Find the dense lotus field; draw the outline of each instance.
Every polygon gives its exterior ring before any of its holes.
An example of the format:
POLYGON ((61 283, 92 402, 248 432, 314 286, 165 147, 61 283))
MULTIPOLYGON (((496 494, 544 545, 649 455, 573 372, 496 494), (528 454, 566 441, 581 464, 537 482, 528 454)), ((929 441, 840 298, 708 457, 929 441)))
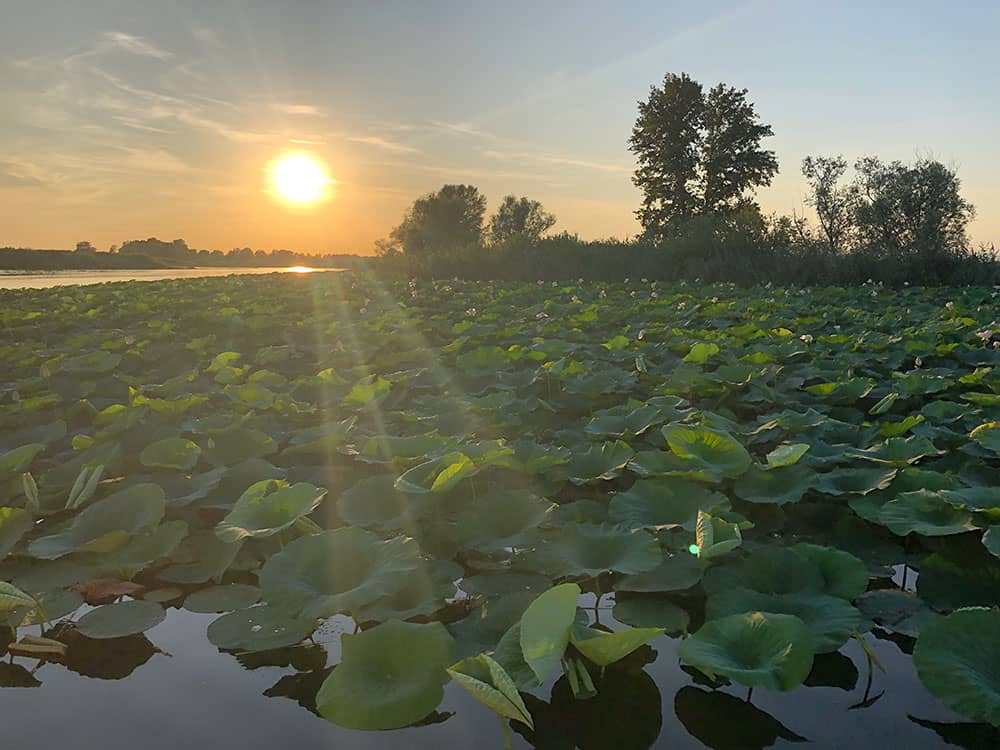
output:
POLYGON ((848 649, 863 655, 868 687, 859 708, 876 703, 871 686, 885 668, 873 643, 910 653, 920 683, 955 722, 926 722, 928 740, 988 747, 1000 725, 1000 348, 1000 299, 994 289, 739 289, 725 285, 388 283, 344 273, 307 277, 267 276, 0 292, 0 655, 0 686, 30 687, 56 668, 101 677, 102 660, 133 650, 173 609, 216 614, 203 637, 242 661, 294 666, 276 695, 292 697, 333 724, 356 730, 392 729, 447 720, 438 709, 450 681, 479 701, 485 747, 513 741, 540 748, 609 747, 607 728, 566 724, 567 705, 617 706, 617 721, 633 727, 614 746, 650 747, 665 724, 681 720, 695 744, 750 748, 806 739, 754 706, 759 696, 828 684, 848 649), (648 668, 661 650, 685 685, 674 700, 677 717, 642 708, 648 668), (330 618, 349 625, 329 659, 313 636, 330 618), (744 723, 742 740, 727 734, 726 722, 744 723))

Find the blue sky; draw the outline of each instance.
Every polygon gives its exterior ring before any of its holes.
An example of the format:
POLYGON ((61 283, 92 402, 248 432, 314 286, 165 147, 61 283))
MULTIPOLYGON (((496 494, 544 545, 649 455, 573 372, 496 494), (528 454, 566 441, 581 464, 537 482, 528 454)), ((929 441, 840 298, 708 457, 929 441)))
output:
POLYGON ((634 234, 638 194, 630 180, 633 161, 626 145, 639 100, 668 72, 685 71, 708 86, 720 81, 747 88, 763 119, 773 126, 781 173, 759 197, 766 210, 805 212, 799 164, 806 154, 878 155, 886 159, 937 158, 956 168, 979 214, 971 229, 975 240, 999 242, 1000 57, 995 50, 1000 4, 991 2, 820 2, 773 0, 742 2, 236 2, 125 1, 89 0, 85 3, 3 0, 0 51, 5 113, 0 120, 0 244, 65 247, 85 238, 101 247, 139 236, 183 237, 196 247, 285 247, 310 251, 370 251, 373 240, 386 234, 414 198, 447 182, 471 182, 485 191, 492 209, 507 192, 541 199, 560 218, 557 226, 588 238, 634 234), (287 150, 307 150, 324 161, 337 181, 335 199, 305 211, 277 203, 266 193, 266 164, 287 150))

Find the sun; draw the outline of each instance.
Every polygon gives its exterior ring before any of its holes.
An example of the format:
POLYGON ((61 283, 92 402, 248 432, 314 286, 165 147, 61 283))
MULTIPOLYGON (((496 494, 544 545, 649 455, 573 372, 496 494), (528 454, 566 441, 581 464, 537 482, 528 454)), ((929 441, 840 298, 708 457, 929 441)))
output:
POLYGON ((335 182, 329 175, 325 166, 320 160, 311 155, 302 153, 284 155, 270 164, 269 172, 271 191, 276 197, 291 204, 302 205, 314 204, 330 197, 332 187, 335 182))

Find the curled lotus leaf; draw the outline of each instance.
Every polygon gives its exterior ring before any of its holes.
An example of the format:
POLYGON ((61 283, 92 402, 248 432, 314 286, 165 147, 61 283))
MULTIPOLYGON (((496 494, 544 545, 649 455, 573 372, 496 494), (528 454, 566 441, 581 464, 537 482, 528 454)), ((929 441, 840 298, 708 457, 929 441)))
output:
POLYGON ((45 559, 54 559, 76 551, 113 552, 125 546, 132 535, 155 527, 163 517, 166 506, 165 494, 158 485, 149 483, 135 485, 95 502, 80 512, 65 529, 58 533, 36 539, 28 546, 29 553, 35 557, 45 559))
POLYGON ((415 624, 391 620, 359 634, 343 634, 342 639, 342 660, 322 685, 316 697, 316 705, 321 716, 338 725, 353 729, 371 730, 399 728, 421 720, 433 711, 443 699, 443 686, 449 679, 447 668, 453 663, 455 647, 452 637, 441 623, 415 624))
POLYGON ((929 490, 917 490, 901 494, 881 507, 877 521, 899 536, 905 536, 910 533, 917 533, 923 536, 945 536, 968 532, 976 529, 971 515, 966 511, 951 504, 943 494, 929 490))
POLYGON ((791 615, 767 613, 757 611, 710 620, 695 633, 681 642, 678 647, 678 654, 683 662, 698 669, 712 679, 722 676, 744 685, 782 691, 790 690, 801 685, 811 670, 814 655, 809 631, 800 619, 791 615))
POLYGON ((518 688, 513 679, 499 663, 486 654, 473 657, 468 657, 448 668, 448 672, 455 681, 482 703, 500 716, 518 721, 534 729, 532 718, 519 693, 518 688))
POLYGON ((913 662, 920 680, 935 697, 970 719, 1000 726, 1000 637, 1000 609, 994 607, 961 609, 928 625, 920 634, 913 653, 913 662))
POLYGON ((597 576, 606 572, 629 574, 641 573, 656 568, 662 559, 658 544, 645 532, 608 524, 575 524, 558 530, 535 548, 530 562, 536 563, 540 570, 556 575, 576 575, 597 576))
POLYGON ((664 628, 659 626, 626 628, 609 633, 580 625, 574 625, 570 631, 570 643, 590 661, 601 667, 605 667, 621 660, 637 649, 664 633, 664 628))
POLYGON ((615 441, 591 446, 587 451, 574 454, 566 468, 571 482, 578 485, 604 480, 611 480, 619 476, 634 455, 632 448, 623 441, 615 441))
POLYGON ((716 513, 730 509, 730 503, 725 496, 697 483, 681 479, 665 478, 639 479, 629 490, 615 494, 609 505, 608 514, 610 522, 634 529, 639 528, 657 529, 662 528, 682 528, 687 531, 694 531, 699 511, 716 513))
POLYGON ((280 480, 264 480, 249 487, 237 501, 232 510, 216 527, 216 533, 222 541, 233 542, 246 538, 261 538, 271 536, 291 527, 298 520, 315 510, 327 493, 325 489, 306 483, 288 484, 280 480))
POLYGON ((812 487, 817 473, 808 466, 797 464, 776 468, 761 469, 754 467, 735 481, 733 491, 739 498, 752 503, 781 505, 798 502, 812 487))
POLYGON ((478 497, 465 507, 456 519, 460 542, 463 546, 485 553, 493 553, 526 544, 532 531, 548 520, 556 506, 527 491, 513 490, 503 490, 478 497))
POLYGON ((875 463, 901 468, 917 462, 926 457, 942 455, 944 451, 940 450, 926 437, 913 436, 908 438, 898 437, 891 438, 875 448, 865 450, 849 449, 845 452, 848 456, 875 463))
POLYGON ((726 431, 713 429, 705 426, 699 426, 672 424, 664 427, 662 431, 672 452, 681 458, 694 463, 699 467, 715 472, 726 478, 735 478, 746 472, 753 464, 752 458, 743 445, 726 431))
POLYGON ((887 488, 898 473, 896 468, 872 468, 868 469, 851 467, 846 467, 828 472, 817 474, 812 489, 825 494, 837 496, 849 494, 864 495, 874 491, 887 488))
POLYGON ((190 440, 178 437, 173 437, 157 441, 148 445, 140 454, 140 460, 143 465, 150 468, 169 469, 181 471, 188 471, 196 465, 201 454, 201 449, 197 444, 190 440))
POLYGON ((345 527, 297 539, 267 561, 260 573, 260 582, 265 598, 269 603, 282 606, 292 613, 300 612, 306 618, 328 617, 340 613, 349 613, 385 597, 394 595, 408 585, 410 577, 426 565, 414 540, 402 536, 384 541, 371 533, 354 527, 345 527))
POLYGON ((580 592, 580 587, 572 582, 553 587, 533 600, 521 617, 520 642, 525 662, 538 678, 542 683, 559 663, 570 639, 570 630, 575 619, 577 602, 580 592))
POLYGON ((460 482, 478 472, 478 468, 473 460, 462 452, 454 451, 415 466, 396 479, 395 488, 402 492, 414 494, 443 493, 452 489, 460 482))

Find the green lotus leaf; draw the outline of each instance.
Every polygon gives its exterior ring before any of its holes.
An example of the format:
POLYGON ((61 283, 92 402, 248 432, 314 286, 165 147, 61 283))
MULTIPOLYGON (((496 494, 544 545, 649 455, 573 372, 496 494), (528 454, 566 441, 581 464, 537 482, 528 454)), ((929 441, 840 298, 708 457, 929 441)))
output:
POLYGON ((522 546, 527 543, 529 533, 548 520, 556 506, 527 491, 511 490, 501 490, 477 498, 466 506, 458 516, 456 522, 459 531, 458 540, 462 546, 488 554, 502 551, 507 548, 522 546))
POLYGON ((245 541, 241 539, 235 542, 227 542, 220 539, 211 531, 203 531, 191 535, 182 542, 179 554, 174 557, 182 557, 184 561, 169 566, 159 573, 159 578, 166 582, 184 584, 201 584, 211 580, 221 582, 222 576, 232 563, 245 541))
POLYGON ((455 563, 442 560, 433 560, 410 575, 406 586, 395 593, 379 599, 373 603, 359 608, 353 615, 358 622, 383 621, 392 619, 405 620, 416 617, 430 615, 444 607, 447 599, 453 596, 456 590, 455 581, 463 576, 463 569, 455 563))
POLYGON ((466 454, 459 452, 452 452, 423 463, 409 470, 395 480, 395 488, 399 491, 412 494, 443 493, 453 489, 460 481, 477 473, 478 469, 475 463, 466 454))
POLYGON ((805 390, 814 395, 829 401, 837 403, 852 403, 868 395, 876 384, 874 380, 867 378, 857 377, 835 382, 829 382, 808 386, 805 390))
POLYGON ((711 429, 707 427, 674 424, 665 426, 662 431, 670 448, 678 457, 692 462, 701 468, 720 473, 723 477, 732 478, 740 476, 750 468, 753 462, 747 450, 728 432, 711 429))
POLYGON ((577 601, 581 593, 579 586, 572 582, 553 587, 536 598, 527 608, 521 618, 520 641, 524 659, 540 682, 544 682, 548 676, 559 664, 570 638, 570 629, 575 619, 577 601))
POLYGON ((680 418, 680 413, 675 410, 671 409, 669 414, 664 413, 663 409, 653 404, 642 404, 633 409, 627 406, 604 410, 597 412, 584 429, 587 434, 602 437, 606 436, 617 438, 631 437, 641 435, 652 426, 662 422, 668 418, 680 418))
POLYGON ((250 607, 258 602, 261 595, 260 588, 243 584, 230 583, 201 589, 190 594, 184 599, 184 608, 190 611, 200 613, 222 613, 250 607))
POLYGON ((317 625, 314 619, 291 616, 287 613, 269 605, 259 605, 228 613, 215 620, 209 625, 207 633, 208 640, 219 649, 231 650, 264 651, 295 645, 311 634, 317 625))
POLYGON ((971 431, 970 437, 981 446, 996 453, 1000 454, 1000 422, 995 421, 982 424, 971 431))
POLYGON ((25 508, 0 507, 0 562, 4 559, 27 532, 33 528, 34 522, 31 514, 25 508))
POLYGON ((250 486, 237 501, 231 512, 216 526, 215 533, 221 540, 232 543, 245 538, 262 538, 274 535, 291 527, 297 521, 316 509, 326 494, 326 490, 306 483, 298 483, 290 486, 281 480, 266 480, 250 486))
POLYGON ((224 393, 237 404, 254 409, 268 409, 273 405, 276 395, 272 390, 258 383, 250 383, 239 385, 233 383, 225 386, 224 393))
POLYGON ((209 445, 203 452, 204 458, 210 463, 216 466, 231 466, 251 458, 260 458, 277 452, 277 443, 271 436, 260 430, 240 425, 225 430, 213 432, 210 438, 209 445))
POLYGON ((719 675, 744 685, 782 691, 790 690, 802 684, 812 668, 813 652, 809 630, 800 619, 790 615, 752 612, 711 620, 691 636, 680 642, 677 651, 682 661, 696 668, 712 679, 719 675))
POLYGON ((317 708, 321 716, 334 723, 347 728, 369 730, 399 728, 418 721, 433 711, 443 699, 443 684, 449 680, 447 669, 454 660, 454 641, 441 623, 415 624, 392 620, 356 635, 346 634, 342 636, 342 660, 322 685, 316 697, 317 708))
POLYGON ((585 452, 574 454, 567 467, 570 481, 575 484, 580 485, 602 480, 611 480, 619 476, 629 461, 634 455, 634 450, 621 440, 592 446, 585 452))
POLYGON ((982 538, 982 542, 986 549, 993 555, 1000 558, 1000 525, 993 525, 985 531, 982 538))
POLYGON ((559 530, 535 549, 531 559, 538 565, 540 570, 557 575, 577 575, 596 576, 610 571, 628 574, 633 574, 651 570, 659 565, 662 559, 658 546, 650 536, 641 531, 634 532, 623 527, 605 524, 576 524, 559 530))
POLYGON ((895 437, 888 440, 876 448, 867 450, 849 449, 845 452, 849 457, 861 459, 867 461, 901 468, 927 457, 942 455, 945 451, 938 450, 928 438, 914 436, 909 438, 895 437))
POLYGON ((848 494, 865 495, 876 490, 887 488, 897 474, 897 468, 858 468, 850 467, 834 470, 829 472, 817 474, 813 484, 813 490, 826 494, 837 496, 848 494))
POLYGON ((0 612, 11 612, 23 607, 33 609, 37 607, 38 603, 35 598, 21 590, 9 582, 0 581, 0 612))
POLYGON ((659 628, 668 633, 676 633, 686 631, 690 618, 687 611, 666 599, 660 598, 643 597, 639 598, 617 598, 612 613, 613 617, 618 621, 637 628, 659 628))
POLYGON ((348 441, 350 432, 356 421, 356 417, 351 417, 341 421, 325 424, 319 427, 306 430, 293 434, 288 443, 288 447, 280 454, 285 457, 314 457, 325 458, 330 454, 344 449, 348 441))
MULTIPOLYGON (((538 596, 537 591, 518 591, 510 593, 488 597, 466 617, 448 626, 456 641, 457 654, 462 657, 496 649, 501 639, 514 624, 519 622, 522 615, 527 608, 538 596)), ((546 578, 546 588, 551 588, 551 582, 546 578)), ((503 661, 504 668, 509 668, 509 662, 503 661)))
POLYGON ((698 583, 702 576, 702 568, 696 556, 684 553, 664 558, 655 568, 648 571, 621 577, 613 584, 616 591, 636 592, 659 592, 682 591, 690 588, 698 583))
POLYGON ((183 438, 175 437, 157 441, 147 446, 140 454, 140 460, 143 465, 150 468, 173 469, 181 471, 188 471, 196 465, 201 454, 201 449, 192 441, 183 438))
POLYGON ((790 465, 781 468, 765 469, 754 467, 734 482, 733 490, 738 497, 752 503, 781 505, 798 502, 811 488, 817 475, 814 470, 804 465, 790 465))
MULTIPOLYGON (((941 488, 941 495, 949 502, 957 507, 976 513, 981 513, 991 520, 1000 521, 1000 486, 964 487, 960 488, 954 487, 941 488)), ((939 489, 933 487, 927 489, 939 489)))
POLYGON ((144 632, 157 625, 165 619, 165 612, 158 603, 141 600, 135 600, 103 605, 85 614, 77 623, 77 631, 90 638, 101 639, 119 638, 144 632))
POLYGON ((862 617, 860 612, 843 599, 825 594, 809 592, 774 594, 763 593, 745 589, 734 589, 712 594, 706 602, 706 615, 709 620, 758 610, 795 616, 805 623, 811 635, 812 651, 822 653, 837 651, 862 625, 862 617))
POLYGON ((913 655, 913 662, 920 680, 935 697, 968 718, 1000 727, 1000 639, 996 638, 1000 630, 1000 609, 973 608, 959 610, 928 625, 917 640, 913 655))
POLYGON ((45 449, 45 445, 41 443, 30 443, 0 454, 0 481, 10 479, 26 471, 36 456, 45 449))
POLYGON ((940 616, 930 610, 920 598, 907 592, 893 589, 868 591, 857 599, 856 606, 862 614, 887 630, 917 639, 923 627, 940 616))
POLYGON ((609 521, 632 529, 643 528, 655 529, 679 527, 693 532, 699 511, 717 512, 729 510, 731 505, 725 496, 689 481, 667 478, 639 479, 628 491, 617 493, 612 499, 608 508, 609 521))
POLYGON ((664 627, 632 627, 608 633, 580 625, 574 625, 570 630, 570 641, 575 648, 589 660, 598 666, 605 667, 617 662, 664 633, 664 627))
POLYGON ((342 493, 337 500, 338 515, 349 524, 367 529, 388 532, 408 531, 413 529, 418 517, 418 507, 413 501, 412 495, 400 492, 395 487, 395 479, 387 474, 361 480, 342 493))
POLYGON ((766 457, 766 464, 765 468, 769 470, 791 466, 795 464, 808 452, 810 448, 809 444, 801 443, 793 443, 791 444, 783 444, 768 453, 766 457))
POLYGON ((936 610, 945 612, 963 607, 994 606, 1000 599, 1000 560, 989 553, 981 543, 961 545, 957 544, 944 546, 941 550, 924 558, 919 565, 920 574, 916 585, 917 593, 925 602, 936 610))
POLYGON ((282 606, 292 613, 301 612, 305 618, 327 617, 340 613, 347 613, 399 592, 425 563, 419 556, 419 549, 412 539, 397 537, 384 542, 372 533, 353 527, 346 527, 297 539, 267 561, 260 572, 260 583, 268 603, 282 606))
POLYGON ((944 536, 968 532, 976 528, 969 513, 951 504, 941 493, 929 490, 918 490, 911 492, 905 492, 883 505, 879 513, 879 522, 901 537, 914 532, 926 536, 944 536))
POLYGON ((451 666, 447 671, 455 681, 493 712, 522 723, 533 729, 534 725, 530 714, 519 694, 517 685, 501 664, 486 655, 486 653, 475 657, 469 657, 451 666))
POLYGON ((870 576, 864 563, 852 554, 836 548, 806 543, 798 543, 790 547, 792 552, 816 566, 820 573, 823 581, 821 590, 827 594, 847 600, 853 600, 867 590, 870 576))
POLYGON ((32 556, 43 559, 55 559, 75 551, 89 551, 109 553, 122 548, 129 540, 130 536, 155 527, 164 515, 166 504, 164 492, 157 484, 139 484, 130 487, 100 500, 82 510, 64 530, 57 534, 42 537, 35 540, 29 545, 28 551, 32 556))
POLYGON ((177 587, 164 587, 145 592, 142 595, 143 600, 155 602, 163 604, 176 601, 184 597, 184 591, 177 587))
POLYGON ((437 434, 431 433, 422 435, 408 436, 378 435, 369 438, 358 455, 358 459, 370 463, 380 463, 389 464, 400 461, 424 461, 428 457, 442 453, 449 446, 449 441, 437 434))
POLYGON ((735 523, 731 523, 699 510, 696 524, 695 537, 696 554, 699 560, 707 560, 727 554, 742 544, 742 536, 739 525, 735 523))
POLYGON ((697 463, 682 459, 671 451, 640 451, 628 462, 627 467, 630 471, 644 478, 660 476, 667 476, 701 482, 716 483, 721 480, 721 476, 718 472, 701 467, 697 463))
POLYGON ((521 624, 519 619, 502 635, 494 650, 493 657, 504 670, 515 685, 518 690, 527 691, 533 690, 541 685, 540 680, 525 660, 520 640, 521 636, 521 624))

